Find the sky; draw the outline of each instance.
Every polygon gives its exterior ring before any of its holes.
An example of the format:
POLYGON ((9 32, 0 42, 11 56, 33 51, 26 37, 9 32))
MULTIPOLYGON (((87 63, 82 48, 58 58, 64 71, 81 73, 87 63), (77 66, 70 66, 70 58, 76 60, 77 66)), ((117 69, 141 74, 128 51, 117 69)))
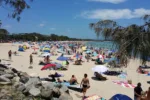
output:
POLYGON ((54 33, 58 35, 65 35, 70 37, 79 38, 83 38, 96 39, 96 35, 95 35, 94 31, 89 28, 89 23, 96 22, 100 20, 110 19, 116 21, 119 25, 123 26, 127 26, 132 24, 136 24, 141 25, 143 22, 141 18, 143 16, 146 14, 150 14, 150 0, 33 0, 35 1, 29 3, 31 7, 32 8, 25 10, 21 15, 21 19, 18 23, 15 19, 11 19, 6 16, 12 11, 5 8, 0 7, 0 20, 2 20, 2 28, 8 29, 7 30, 11 33, 18 33, 33 32, 37 32, 43 34, 49 34, 54 33))

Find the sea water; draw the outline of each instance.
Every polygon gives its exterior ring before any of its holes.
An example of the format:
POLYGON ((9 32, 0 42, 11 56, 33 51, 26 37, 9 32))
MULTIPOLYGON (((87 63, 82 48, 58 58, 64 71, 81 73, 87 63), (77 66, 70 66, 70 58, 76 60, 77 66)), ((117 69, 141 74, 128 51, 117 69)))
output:
POLYGON ((117 50, 117 45, 111 41, 90 41, 86 43, 86 46, 90 46, 98 48, 102 48, 112 50, 117 50))

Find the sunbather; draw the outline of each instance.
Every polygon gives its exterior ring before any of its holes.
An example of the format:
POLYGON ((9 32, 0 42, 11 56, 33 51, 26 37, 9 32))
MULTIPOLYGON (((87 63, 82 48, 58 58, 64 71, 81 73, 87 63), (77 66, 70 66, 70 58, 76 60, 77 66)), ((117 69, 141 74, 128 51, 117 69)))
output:
POLYGON ((101 58, 97 58, 95 62, 95 64, 103 64, 101 60, 99 59, 101 58))
POLYGON ((70 80, 70 85, 73 85, 77 83, 78 85, 78 83, 76 78, 73 74, 70 80))
POLYGON ((77 60, 76 60, 74 64, 75 65, 82 65, 81 61, 77 60))
POLYGON ((61 80, 59 79, 61 78, 57 78, 57 82, 60 83, 64 82, 61 80))
POLYGON ((140 65, 137 70, 137 72, 142 74, 146 74, 147 71, 143 70, 140 65))
POLYGON ((52 77, 54 76, 55 77, 61 77, 62 75, 57 73, 56 71, 55 74, 51 74, 47 76, 52 77))
POLYGON ((107 80, 107 78, 102 76, 102 75, 97 72, 94 73, 94 74, 97 79, 102 80, 107 80))

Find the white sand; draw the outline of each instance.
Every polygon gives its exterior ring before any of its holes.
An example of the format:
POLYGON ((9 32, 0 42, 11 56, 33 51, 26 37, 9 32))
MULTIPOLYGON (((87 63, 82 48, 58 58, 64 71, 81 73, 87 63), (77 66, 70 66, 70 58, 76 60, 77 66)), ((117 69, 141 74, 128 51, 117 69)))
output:
MULTIPOLYGON (((112 82, 114 80, 119 80, 119 78, 118 77, 114 77, 108 76, 106 77, 110 80, 104 81, 97 81, 92 79, 91 77, 93 77, 93 73, 91 69, 91 68, 95 66, 94 63, 95 62, 86 62, 81 66, 76 66, 71 63, 70 62, 69 70, 65 71, 58 71, 58 73, 65 74, 65 76, 60 79, 65 80, 69 80, 73 74, 77 77, 79 82, 81 82, 81 80, 83 77, 84 73, 87 73, 90 81, 91 88, 87 91, 87 95, 89 96, 95 94, 96 94, 105 98, 105 99, 109 99, 110 98, 115 94, 119 93, 128 95, 129 97, 133 98, 133 89, 131 88, 124 88, 121 86, 117 85, 112 82)), ((40 70, 42 66, 38 65, 39 61, 39 60, 43 60, 43 58, 36 56, 38 55, 33 55, 33 60, 34 62, 32 66, 33 66, 33 69, 29 69, 28 67, 30 66, 29 63, 29 56, 33 51, 34 50, 30 49, 24 52, 20 52, 19 51, 20 56, 14 56, 13 54, 12 59, 13 61, 10 66, 15 68, 21 71, 27 72, 29 74, 36 74, 40 76, 41 77, 47 77, 50 73, 54 73, 56 71, 45 70, 47 71, 42 71, 40 70)), ((131 60, 129 64, 127 69, 123 69, 126 70, 128 74, 128 78, 126 79, 131 79, 134 85, 135 83, 135 85, 139 82, 143 83, 142 84, 142 88, 146 91, 148 89, 149 85, 147 82, 150 78, 149 76, 144 75, 140 75, 135 72, 137 71, 135 71, 140 64, 138 60, 131 60)), ((16 45, 13 46, 12 44, 0 44, 0 59, 8 59, 8 52, 9 50, 16 51, 18 52, 18 46, 16 45)), ((74 100, 81 100, 81 98, 77 97, 76 94, 82 96, 82 93, 77 92, 70 90, 71 95, 73 96, 74 100)), ((52 55, 51 60, 59 62, 55 59, 59 56, 53 56, 52 55)), ((39 53, 40 55, 40 52, 39 53)))

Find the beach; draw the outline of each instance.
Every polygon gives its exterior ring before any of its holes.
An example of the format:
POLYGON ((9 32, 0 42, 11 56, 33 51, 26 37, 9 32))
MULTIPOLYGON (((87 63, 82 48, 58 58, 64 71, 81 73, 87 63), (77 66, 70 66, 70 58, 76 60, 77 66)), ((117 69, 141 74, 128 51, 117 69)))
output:
MULTIPOLYGON (((63 80, 69 80, 73 74, 74 75, 75 75, 78 80, 79 84, 80 83, 83 77, 84 73, 87 73, 90 83, 90 87, 87 91, 87 96, 90 96, 95 94, 101 96, 107 100, 111 98, 114 95, 119 93, 120 94, 124 94, 132 98, 133 100, 134 94, 134 89, 132 88, 125 88, 119 85, 113 83, 112 81, 117 80, 122 80, 116 76, 108 76, 104 75, 109 79, 106 81, 100 81, 92 79, 93 75, 94 77, 94 72, 92 71, 92 67, 97 66, 93 63, 95 62, 89 61, 91 62, 85 62, 81 65, 77 66, 78 65, 73 65, 73 62, 70 62, 69 69, 66 71, 57 71, 57 72, 61 74, 64 74, 64 77, 59 78, 63 80)), ((42 78, 46 77, 50 74, 54 74, 56 71, 52 70, 45 70, 41 71, 42 66, 40 64, 39 66, 39 61, 44 59, 38 56, 40 55, 33 55, 33 69, 29 69, 28 67, 30 66, 29 61, 29 57, 30 55, 33 51, 33 49, 29 49, 24 52, 18 52, 18 48, 19 44, 5 43, 1 43, 0 46, 0 59, 6 59, 4 60, 8 59, 8 52, 9 50, 16 51, 20 54, 17 56, 12 55, 12 62, 5 61, 3 60, 3 63, 9 63, 11 64, 10 67, 16 68, 16 69, 27 73, 32 76, 39 76, 42 78)), ((139 81, 140 82, 142 83, 142 87, 144 91, 148 90, 149 84, 147 84, 147 81, 149 81, 149 76, 147 76, 144 74, 138 74, 136 71, 136 70, 140 64, 141 65, 139 60, 137 59, 133 60, 132 58, 129 63, 127 68, 123 68, 123 70, 127 72, 127 78, 125 79, 130 79, 132 80, 132 84, 136 85, 139 81)), ((71 90, 70 89, 70 93, 74 100, 81 100, 81 99, 82 93, 71 90)), ((51 56, 50 59, 55 62, 61 62, 56 60, 61 54, 56 55, 58 56, 51 56)), ((37 50, 38 54, 40 54, 39 50, 37 50)), ((71 56, 67 56, 67 57, 71 57, 72 55, 71 56)), ((147 65, 150 65, 148 62, 147 65)))

